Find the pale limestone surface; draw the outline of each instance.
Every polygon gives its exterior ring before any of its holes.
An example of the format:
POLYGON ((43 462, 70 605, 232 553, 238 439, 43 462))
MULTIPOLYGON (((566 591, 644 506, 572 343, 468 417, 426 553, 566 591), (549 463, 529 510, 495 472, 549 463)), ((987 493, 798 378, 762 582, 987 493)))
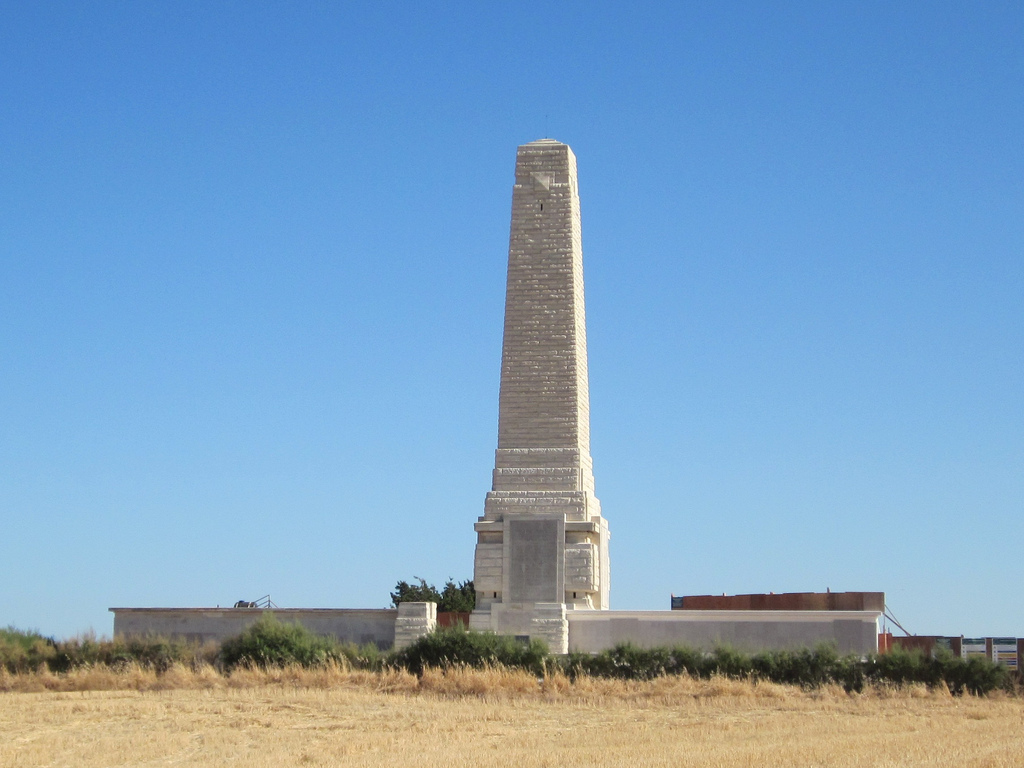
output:
POLYGON ((478 536, 474 567, 477 608, 471 619, 472 627, 523 636, 543 637, 556 653, 568 649, 567 611, 609 608, 608 527, 595 494, 589 443, 589 399, 580 213, 575 156, 567 145, 546 138, 518 147, 513 195, 500 387, 498 443, 491 491, 487 494, 484 513, 475 526, 478 536))
MULTIPOLYGON (((254 623, 266 612, 262 608, 127 608, 115 607, 109 609, 114 615, 113 635, 132 636, 156 635, 181 638, 203 642, 219 642, 239 634, 254 623)), ((341 641, 359 644, 372 643, 383 649, 391 648, 395 642, 396 620, 399 614, 395 609, 301 609, 291 608, 270 611, 279 620, 286 623, 298 623, 317 634, 328 635, 341 641)))
POLYGON ((399 650, 407 647, 421 637, 433 631, 437 626, 437 603, 431 602, 406 602, 398 604, 394 632, 394 649, 399 650))
POLYGON ((878 624, 881 614, 877 611, 764 611, 742 610, 718 611, 667 611, 572 611, 568 613, 570 650, 595 653, 625 642, 644 647, 685 646, 710 651, 718 647, 727 647, 746 652, 814 647, 823 644, 833 644, 841 654, 866 654, 878 651, 878 624))

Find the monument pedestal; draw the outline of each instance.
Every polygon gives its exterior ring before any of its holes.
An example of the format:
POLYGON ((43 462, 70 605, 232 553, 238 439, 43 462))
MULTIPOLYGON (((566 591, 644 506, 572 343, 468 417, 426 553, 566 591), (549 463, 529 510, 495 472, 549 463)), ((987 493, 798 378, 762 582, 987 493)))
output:
POLYGON ((564 654, 569 651, 569 625, 566 605, 562 603, 503 603, 493 604, 488 611, 474 611, 470 617, 470 630, 485 631, 527 639, 541 639, 546 643, 551 653, 564 654))

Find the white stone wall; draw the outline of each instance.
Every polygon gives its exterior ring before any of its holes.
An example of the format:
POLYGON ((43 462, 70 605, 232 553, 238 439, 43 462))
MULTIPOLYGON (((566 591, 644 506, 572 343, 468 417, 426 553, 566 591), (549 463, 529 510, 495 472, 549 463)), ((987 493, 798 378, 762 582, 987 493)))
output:
POLYGON ((397 651, 407 647, 420 638, 434 630, 437 625, 437 604, 433 602, 405 602, 399 604, 395 621, 395 635, 394 646, 397 651))
POLYGON ((814 647, 823 643, 834 644, 840 653, 864 654, 877 652, 879 611, 742 611, 568 611, 569 650, 596 653, 624 642, 644 647, 682 645, 710 651, 720 645, 747 652, 814 647))
POLYGON ((502 582, 503 570, 503 543, 500 539, 497 543, 477 543, 474 566, 474 584, 478 602, 497 600, 503 588, 502 582))
MULTIPOLYGON (((156 635, 166 637, 174 637, 203 642, 211 641, 218 642, 239 634, 258 620, 267 611, 257 608, 109 608, 114 614, 114 635, 133 636, 156 635)), ((279 621, 287 623, 298 623, 317 634, 330 635, 341 641, 363 644, 372 642, 384 650, 393 646, 395 638, 395 624, 398 613, 395 609, 293 609, 270 610, 279 621)))
POLYGON ((599 589, 600 583, 598 564, 599 551, 597 545, 589 542, 566 544, 565 553, 565 583, 564 588, 566 592, 593 592, 599 589))
POLYGON ((569 647, 569 627, 566 606, 562 603, 535 603, 533 607, 533 612, 531 617, 530 632, 531 638, 542 639, 547 645, 550 652, 558 654, 568 653, 569 647))

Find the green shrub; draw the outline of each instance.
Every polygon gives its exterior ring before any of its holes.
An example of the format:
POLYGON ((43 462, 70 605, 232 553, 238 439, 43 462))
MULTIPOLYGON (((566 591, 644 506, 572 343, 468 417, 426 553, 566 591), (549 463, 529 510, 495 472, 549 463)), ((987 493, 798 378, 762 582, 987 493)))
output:
POLYGON ((1012 690, 1012 679, 1006 669, 980 658, 960 659, 947 654, 932 658, 917 651, 896 650, 888 654, 865 657, 839 655, 833 646, 823 645, 813 649, 777 650, 748 655, 722 646, 710 653, 684 647, 664 648, 640 648, 627 643, 596 654, 570 653, 559 662, 572 680, 583 675, 632 680, 647 680, 664 675, 683 674, 704 678, 717 674, 737 679, 753 679, 798 686, 808 689, 831 684, 841 685, 847 692, 861 692, 868 683, 904 685, 923 684, 932 687, 946 685, 953 694, 983 695, 998 689, 1012 690))
POLYGON ((389 654, 381 651, 375 643, 370 642, 361 646, 351 643, 341 643, 336 646, 339 654, 343 656, 350 668, 373 671, 380 671, 386 664, 389 658, 389 654))
MULTIPOLYGON (((973 657, 965 660, 961 659, 954 660, 961 662, 965 668, 962 678, 963 689, 974 695, 984 695, 997 689, 1010 690, 1012 685, 1011 678, 1006 667, 991 663, 985 658, 973 657)), ((949 679, 955 677, 947 672, 945 679, 948 685, 949 679)))
POLYGON ((320 666, 332 662, 344 663, 349 660, 343 647, 331 637, 316 635, 298 623, 281 623, 269 610, 255 623, 238 636, 225 640, 221 646, 220 661, 228 669, 247 664, 263 668, 296 664, 306 667, 320 666))
POLYGON ((705 670, 709 667, 712 673, 732 678, 751 678, 753 671, 752 660, 750 656, 737 651, 727 646, 718 646, 711 654, 705 664, 705 670))
POLYGON ((195 642, 177 638, 170 639, 159 636, 146 636, 116 637, 112 640, 104 639, 97 640, 92 633, 55 643, 55 653, 49 664, 51 671, 62 672, 85 666, 104 665, 119 669, 133 663, 162 673, 176 663, 194 667, 200 664, 216 662, 218 648, 213 644, 201 645, 195 642))
POLYGON ((55 642, 50 638, 45 637, 34 631, 24 631, 10 626, 5 629, 0 629, 0 665, 11 673, 33 672, 50 663, 56 653, 55 642))
POLYGON ((918 649, 912 650, 896 649, 888 654, 871 657, 865 664, 868 679, 873 681, 899 684, 920 683, 933 687, 943 684, 955 695, 964 694, 983 695, 998 689, 1012 690, 1012 676, 1006 668, 979 657, 964 659, 954 656, 948 651, 939 652, 935 657, 928 656, 918 649))
POLYGON ((672 653, 676 649, 662 648, 645 649, 627 642, 593 655, 578 652, 569 654, 562 662, 563 668, 568 676, 573 679, 584 675, 631 680, 648 680, 669 674, 678 674, 680 666, 672 653))
POLYGON ((809 649, 781 650, 758 653, 750 657, 751 676, 756 679, 811 688, 835 682, 841 682, 845 678, 850 676, 848 659, 839 657, 834 647, 827 645, 823 645, 813 650, 809 649))
POLYGON ((870 678, 877 681, 890 683, 898 685, 926 682, 934 684, 936 680, 930 680, 928 665, 929 660, 920 649, 907 650, 897 647, 888 653, 875 656, 866 662, 866 667, 870 678))
POLYGON ((420 638, 403 650, 396 652, 392 658, 392 663, 415 674, 421 674, 426 667, 447 668, 466 665, 470 667, 503 666, 509 668, 525 669, 539 675, 544 673, 549 662, 547 645, 538 639, 523 643, 511 637, 466 630, 460 626, 448 628, 440 628, 420 638))
POLYGON ((34 632, 26 632, 9 627, 0 631, 0 665, 13 673, 37 671, 44 667, 55 673, 67 672, 78 667, 104 665, 117 669, 133 662, 161 673, 176 663, 195 666, 200 663, 212 663, 216 657, 216 649, 213 645, 201 646, 196 643, 178 639, 171 640, 160 637, 139 637, 107 639, 98 639, 91 633, 58 642, 34 632))

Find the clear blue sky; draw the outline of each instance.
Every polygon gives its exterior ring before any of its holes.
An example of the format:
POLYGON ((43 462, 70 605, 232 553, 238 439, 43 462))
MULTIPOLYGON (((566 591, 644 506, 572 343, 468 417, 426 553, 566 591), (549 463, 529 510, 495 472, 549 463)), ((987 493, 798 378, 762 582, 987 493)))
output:
POLYGON ((598 494, 612 530, 612 607, 667 609, 670 594, 883 589, 896 616, 915 633, 1024 635, 1024 404, 1024 7, 1018 2, 815 2, 639 4, 5 2, 0 7, 0 622, 60 636, 112 629, 108 606, 209 606, 270 593, 282 607, 380 607, 398 579, 471 578, 474 532, 493 466, 508 225, 516 145, 547 136, 569 143, 578 156, 583 210, 594 454, 598 494))

